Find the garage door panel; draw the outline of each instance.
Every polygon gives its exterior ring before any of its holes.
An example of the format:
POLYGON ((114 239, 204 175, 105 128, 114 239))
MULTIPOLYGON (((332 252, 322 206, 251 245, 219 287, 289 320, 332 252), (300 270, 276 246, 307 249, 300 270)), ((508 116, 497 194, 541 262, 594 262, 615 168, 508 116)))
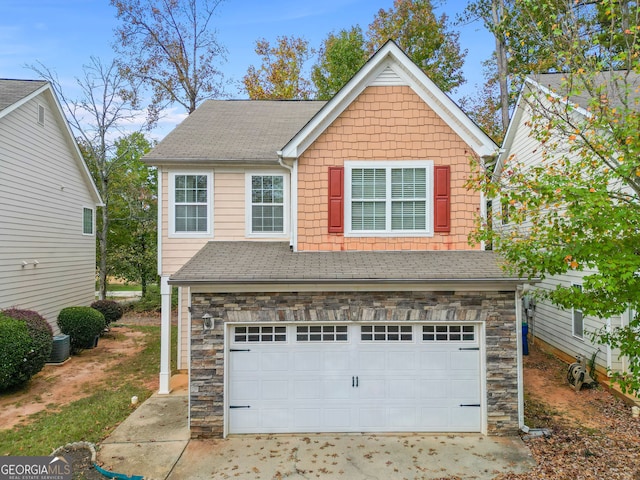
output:
POLYGON ((388 418, 393 420, 394 425, 397 425, 399 431, 405 431, 409 429, 414 429, 418 423, 417 412, 417 408, 410 408, 392 407, 388 409, 388 418))
POLYGON ((416 384, 414 379, 404 378, 391 378, 386 381, 388 391, 387 394, 387 398, 394 400, 408 401, 415 402, 416 396, 416 384))
POLYGON ((251 354, 251 352, 232 352, 234 358, 231 364, 230 373, 243 372, 253 372, 258 370, 259 362, 259 356, 255 353, 251 354))
POLYGON ((310 431, 308 430, 314 431, 320 428, 321 424, 321 408, 298 408, 293 411, 294 419, 294 428, 299 431, 300 429, 310 431))
POLYGON ((323 408, 321 424, 334 431, 350 431, 352 420, 352 414, 350 408, 323 408))
POLYGON ((300 399, 321 400, 325 391, 325 387, 321 383, 316 380, 309 380, 293 379, 294 389, 294 399, 300 399))
MULTIPOLYGON (((260 414, 259 423, 261 427, 269 429, 268 431, 288 431, 291 427, 291 410, 284 408, 270 407, 272 408, 264 408, 260 409, 259 414, 260 414)), ((241 412, 240 408, 238 411, 241 412)))
POLYGON ((284 400, 288 399, 289 395, 288 388, 288 382, 285 378, 281 380, 261 380, 260 385, 260 389, 262 397, 266 400, 284 400))
POLYGON ((452 398, 471 399, 476 400, 476 404, 479 400, 480 382, 478 377, 473 379, 465 380, 452 380, 449 384, 449 394, 452 398))
POLYGON ((422 351, 420 353, 419 368, 423 370, 432 371, 444 371, 448 370, 449 366, 449 359, 447 354, 440 351, 422 351))
POLYGON ((458 408, 452 407, 450 419, 450 424, 452 429, 458 429, 469 428, 470 425, 479 430, 480 428, 479 413, 480 407, 470 406, 459 407, 458 408))
POLYGON ((347 372, 352 370, 352 367, 350 363, 350 357, 349 352, 343 351, 337 351, 333 350, 324 353, 322 360, 321 370, 325 372, 347 372))
POLYGON ((369 371, 374 370, 381 371, 385 369, 385 356, 380 354, 379 348, 373 351, 363 351, 359 352, 357 365, 356 368, 362 371, 369 371))
POLYGON ((403 372, 409 370, 414 371, 417 367, 417 361, 415 352, 397 351, 391 351, 386 353, 386 371, 396 371, 403 372))
POLYGON ((421 325, 413 325, 413 334, 404 330, 398 335, 396 326, 375 325, 369 336, 361 335, 359 324, 337 327, 322 327, 322 335, 318 337, 318 325, 307 326, 288 325, 286 341, 265 341, 271 338, 261 333, 260 341, 246 345, 234 344, 233 334, 229 354, 228 405, 252 407, 228 410, 229 433, 340 432, 382 432, 387 431, 462 432, 481 431, 482 408, 476 407, 460 407, 460 405, 479 405, 481 388, 479 337, 475 331, 471 333, 471 341, 458 341, 461 337, 454 326, 441 335, 442 324, 438 324, 436 332, 444 338, 424 339, 421 325))
POLYGON ((296 352, 294 355, 294 363, 293 367, 295 371, 300 372, 311 371, 316 372, 321 370, 322 360, 322 353, 317 350, 311 350, 305 349, 304 351, 296 352))
POLYGON ((449 409, 445 407, 433 407, 425 406, 420 409, 419 425, 428 426, 426 431, 447 431, 449 423, 449 409))
POLYGON ((466 371, 472 370, 477 370, 477 368, 479 357, 479 352, 473 350, 469 351, 465 350, 458 350, 460 351, 450 353, 450 370, 455 371, 461 370, 466 371))
POLYGON ((377 429, 380 430, 385 429, 387 421, 385 408, 379 407, 363 407, 358 410, 358 427, 364 431, 369 430, 369 431, 377 429))
POLYGON ((427 400, 432 399, 444 399, 448 398, 449 394, 449 387, 448 383, 443 382, 439 380, 422 380, 417 384, 418 394, 417 392, 418 398, 427 400))
POLYGON ((351 377, 336 377, 332 378, 322 378, 322 389, 324 393, 324 398, 329 400, 348 399, 353 395, 353 388, 351 385, 351 377))

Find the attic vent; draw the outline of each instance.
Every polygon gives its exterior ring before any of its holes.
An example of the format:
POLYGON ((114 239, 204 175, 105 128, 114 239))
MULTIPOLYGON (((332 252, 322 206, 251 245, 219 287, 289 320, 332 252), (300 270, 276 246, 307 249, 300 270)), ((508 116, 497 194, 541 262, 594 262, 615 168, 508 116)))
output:
POLYGON ((42 105, 38 105, 38 123, 43 126, 45 125, 45 107, 42 105))
POLYGON ((402 86, 407 85, 407 82, 400 77, 390 66, 386 67, 371 84, 373 86, 402 86))

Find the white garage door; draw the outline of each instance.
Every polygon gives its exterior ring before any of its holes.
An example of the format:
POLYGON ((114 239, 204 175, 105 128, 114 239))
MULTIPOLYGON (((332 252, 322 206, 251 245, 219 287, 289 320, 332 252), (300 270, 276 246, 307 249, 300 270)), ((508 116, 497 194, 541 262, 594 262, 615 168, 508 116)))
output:
POLYGON ((294 325, 229 325, 227 402, 228 433, 391 432, 479 432, 481 428, 481 391, 479 325, 367 324, 314 324, 294 325))

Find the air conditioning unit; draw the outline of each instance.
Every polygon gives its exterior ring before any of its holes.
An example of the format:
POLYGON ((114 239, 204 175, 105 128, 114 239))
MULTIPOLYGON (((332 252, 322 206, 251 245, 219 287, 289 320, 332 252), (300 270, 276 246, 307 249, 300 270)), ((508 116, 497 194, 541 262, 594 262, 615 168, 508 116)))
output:
POLYGON ((49 361, 51 363, 61 363, 65 361, 69 358, 70 354, 70 336, 62 334, 53 337, 53 345, 51 355, 49 361))

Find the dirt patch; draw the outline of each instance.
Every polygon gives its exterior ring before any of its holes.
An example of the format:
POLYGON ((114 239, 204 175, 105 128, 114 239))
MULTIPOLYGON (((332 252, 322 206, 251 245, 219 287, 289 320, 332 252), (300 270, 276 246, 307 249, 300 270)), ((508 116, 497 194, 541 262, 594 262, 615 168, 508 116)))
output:
POLYGON ((536 479, 559 480, 575 479, 590 480, 640 480, 640 419, 631 417, 631 407, 602 386, 576 391, 568 383, 566 377, 568 365, 554 357, 541 351, 536 347, 531 347, 529 355, 524 357, 525 410, 526 422, 529 427, 547 428, 551 435, 530 439, 526 441, 538 465, 532 471, 525 474, 507 474, 496 477, 501 480, 531 480, 536 479))
POLYGON ((116 326, 108 333, 101 337, 96 348, 84 351, 71 357, 65 363, 57 365, 47 365, 25 385, 21 388, 0 394, 0 429, 9 429, 20 423, 26 423, 30 415, 52 407, 64 405, 93 394, 95 386, 100 384, 108 377, 110 368, 141 351, 145 334, 124 326, 116 326))

